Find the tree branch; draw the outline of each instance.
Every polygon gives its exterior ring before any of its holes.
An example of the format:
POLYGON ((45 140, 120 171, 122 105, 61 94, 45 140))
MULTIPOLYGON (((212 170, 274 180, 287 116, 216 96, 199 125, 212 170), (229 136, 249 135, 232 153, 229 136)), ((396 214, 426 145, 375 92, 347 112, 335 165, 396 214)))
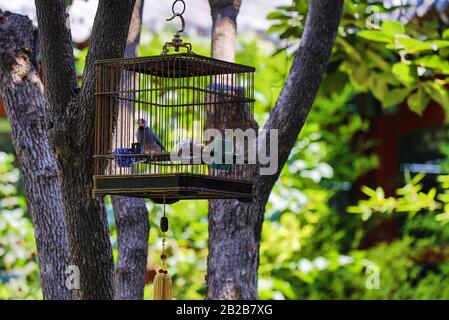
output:
POLYGON ((130 57, 137 57, 137 50, 140 40, 142 25, 142 19, 144 4, 144 0, 136 0, 130 24, 124 56, 127 58, 130 57))
MULTIPOLYGON (((286 82, 265 126, 266 130, 275 129, 279 130, 278 159, 278 169, 275 175, 258 176, 255 183, 256 188, 255 192, 258 196, 258 200, 261 204, 265 205, 273 187, 277 180, 303 127, 316 96, 325 73, 332 51, 342 13, 343 0, 312 0, 309 4, 309 11, 299 49, 296 55, 286 82)), ((259 145, 265 145, 266 141, 263 136, 259 145)))
POLYGON ((123 57, 127 39, 132 14, 134 8, 135 0, 100 0, 99 3, 91 37, 91 42, 86 60, 86 66, 84 72, 84 81, 82 89, 82 96, 86 99, 90 99, 94 102, 96 76, 95 73, 95 61, 110 58, 118 58, 123 57))
POLYGON ((37 247, 40 274, 43 293, 45 299, 71 299, 72 295, 65 285, 65 272, 68 265, 68 250, 60 183, 58 176, 58 169, 43 124, 43 117, 45 110, 45 103, 42 91, 43 87, 38 74, 36 63, 37 48, 36 50, 37 33, 30 20, 25 16, 0 12, 0 93, 5 103, 8 119, 11 125, 13 143, 20 167, 27 195, 27 203, 33 222, 37 247))
POLYGON ((212 57, 223 60, 233 62, 235 59, 235 45, 237 30, 237 18, 241 4, 241 0, 209 0, 211 8, 211 13, 213 22, 212 31, 212 57))
POLYGON ((45 96, 48 106, 48 111, 46 120, 50 138, 57 140, 62 136, 66 129, 65 121, 62 117, 65 113, 67 107, 78 91, 74 61, 71 33, 67 26, 68 24, 68 17, 66 4, 66 0, 35 0, 36 11, 40 35, 40 40, 44 74, 45 90, 44 89, 45 96))
MULTIPOLYGON (((118 257, 115 274, 115 299, 122 300, 142 300, 144 295, 145 280, 148 251, 148 241, 150 225, 148 218, 148 211, 146 207, 144 199, 127 197, 113 196, 112 201, 117 229, 118 247, 118 257)), ((133 57, 137 56, 137 48, 140 38, 144 0, 137 0, 134 9, 129 30, 127 43, 125 51, 125 57, 133 57)))
MULTIPOLYGON (((305 28, 298 53, 295 58, 286 83, 264 129, 279 129, 279 144, 278 169, 274 175, 261 176, 257 175, 254 183, 255 187, 254 193, 256 197, 254 203, 246 204, 233 200, 210 202, 209 225, 209 247, 207 281, 207 299, 257 299, 257 272, 259 260, 259 251, 263 214, 268 198, 277 179, 304 124, 317 93, 329 60, 342 12, 343 0, 311 0, 305 28)), ((259 146, 266 146, 266 137, 261 136, 259 146)))

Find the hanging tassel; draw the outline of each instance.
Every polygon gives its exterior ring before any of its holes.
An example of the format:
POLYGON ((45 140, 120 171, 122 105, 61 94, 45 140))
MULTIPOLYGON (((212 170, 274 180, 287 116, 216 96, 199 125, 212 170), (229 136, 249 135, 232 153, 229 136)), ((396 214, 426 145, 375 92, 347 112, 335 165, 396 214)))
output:
POLYGON ((154 288, 154 293, 153 300, 172 300, 172 282, 167 270, 164 270, 165 264, 167 257, 165 250, 165 244, 166 242, 165 235, 168 230, 168 220, 165 215, 165 196, 164 199, 164 215, 161 219, 160 226, 162 232, 163 232, 161 260, 162 260, 162 268, 158 272, 154 279, 154 284, 153 282, 154 288))
POLYGON ((154 280, 154 300, 172 300, 172 283, 171 279, 166 270, 160 269, 154 280))
POLYGON ((163 292, 163 300, 172 300, 172 282, 170 276, 169 276, 167 271, 164 272, 163 287, 164 291, 163 292))

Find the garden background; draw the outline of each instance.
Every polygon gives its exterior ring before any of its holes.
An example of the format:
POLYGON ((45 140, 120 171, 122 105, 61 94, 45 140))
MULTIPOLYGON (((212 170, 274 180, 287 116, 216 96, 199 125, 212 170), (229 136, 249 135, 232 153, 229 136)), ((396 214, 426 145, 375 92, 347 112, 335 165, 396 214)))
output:
MULTIPOLYGON (((367 1, 347 0, 332 57, 317 99, 279 180, 270 197, 263 226, 259 270, 259 299, 449 299, 449 203, 449 145, 446 121, 449 110, 449 24, 447 18, 449 1, 412 1, 402 6, 400 1, 367 1)), ((256 66, 256 113, 258 124, 263 125, 281 90, 297 47, 290 45, 301 37, 308 2, 299 1, 250 1, 243 1, 240 18, 236 62, 256 66), (257 7, 258 18, 250 22, 253 9, 257 7)), ((0 299, 27 299, 42 298, 34 237, 20 175, 15 163, 7 119, 0 119, 0 299)), ((173 278, 176 299, 201 299, 205 297, 204 279, 206 268, 208 234, 206 201, 182 201, 167 208, 172 223, 167 242, 172 251, 168 260, 173 278)), ((193 5, 186 17, 189 25, 187 35, 197 54, 210 55, 209 12, 206 1, 191 1, 193 5), (198 19, 189 16, 189 12, 196 12, 198 19)), ((174 29, 153 25, 150 15, 144 25, 138 56, 157 55, 174 29)), ((147 202, 151 224, 149 244, 148 275, 157 266, 160 238, 157 222, 162 215, 162 206, 147 202)), ((83 31, 81 26, 78 42, 74 44, 78 74, 82 73, 87 49, 83 47, 83 31)), ((114 254, 117 246, 115 224, 110 200, 106 199, 114 254)), ((148 284, 145 291, 145 298, 152 297, 152 288, 148 284)), ((5 1, 0 1, 1 10, 9 9, 5 1)), ((153 13, 162 17, 169 16, 162 11, 153 13)))

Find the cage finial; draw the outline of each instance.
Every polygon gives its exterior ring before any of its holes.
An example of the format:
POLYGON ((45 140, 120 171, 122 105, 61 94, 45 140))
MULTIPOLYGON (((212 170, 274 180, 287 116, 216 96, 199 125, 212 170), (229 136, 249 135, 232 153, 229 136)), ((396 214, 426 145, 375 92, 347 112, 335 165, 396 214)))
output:
POLYGON ((180 18, 182 27, 176 33, 173 38, 171 42, 166 42, 163 48, 162 55, 168 54, 170 46, 174 48, 175 52, 179 52, 181 48, 186 48, 188 53, 193 53, 191 44, 183 42, 181 37, 181 33, 185 31, 185 20, 183 16, 186 8, 185 2, 182 0, 175 0, 172 6, 172 10, 173 16, 166 21, 171 21, 178 17, 180 18), (176 10, 176 5, 178 2, 182 3, 182 10, 178 12, 176 10))

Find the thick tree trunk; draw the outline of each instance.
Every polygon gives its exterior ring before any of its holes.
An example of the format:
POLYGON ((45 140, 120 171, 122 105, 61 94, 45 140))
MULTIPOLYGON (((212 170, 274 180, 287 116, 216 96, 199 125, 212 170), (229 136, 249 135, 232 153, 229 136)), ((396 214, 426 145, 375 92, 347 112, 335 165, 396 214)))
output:
MULTIPOLYGON (((277 129, 279 134, 278 162, 279 166, 275 175, 257 175, 254 183, 255 201, 251 204, 246 204, 231 200, 211 202, 209 213, 209 249, 207 279, 207 299, 257 299, 257 274, 261 231, 263 220, 263 213, 271 191, 305 122, 318 90, 330 56, 341 16, 343 0, 310 0, 309 5, 309 12, 299 50, 295 58, 286 83, 274 108, 265 126, 266 130, 277 129)), ((266 138, 262 136, 259 140, 259 148, 267 143, 266 138)), ((210 0, 212 6, 214 1, 210 0)))
MULTIPOLYGON (((208 218, 209 236, 208 277, 208 299, 242 299, 240 291, 251 292, 250 286, 258 280, 238 276, 241 265, 245 265, 245 270, 257 270, 257 265, 251 257, 239 254, 243 252, 251 254, 258 249, 253 247, 254 243, 252 233, 247 230, 253 226, 247 224, 238 217, 237 206, 231 206, 234 201, 226 200, 210 200, 209 205, 209 214, 208 218), (222 259, 228 261, 226 265, 233 274, 223 277, 218 269, 222 259), (209 275, 216 272, 222 282, 219 287, 212 283, 213 278, 209 275), (235 274, 239 277, 240 290, 235 290, 235 274), (221 237, 225 233, 230 235, 225 238, 221 237)), ((218 59, 231 62, 235 62, 235 47, 237 32, 237 18, 241 4, 241 0, 209 0, 213 22, 212 35, 212 57, 218 59)), ((247 276, 255 276, 248 272, 247 276)))
MULTIPOLYGON (((142 300, 144 295, 145 280, 148 251, 148 241, 150 225, 148 218, 148 212, 144 200, 139 198, 122 197, 114 196, 112 201, 117 228, 118 240, 118 259, 115 274, 115 299, 122 300, 142 300)), ((125 53, 125 57, 135 57, 140 37, 144 0, 137 0, 134 9, 130 25, 125 53)))
POLYGON ((31 21, 25 16, 0 12, 0 94, 5 103, 8 119, 12 128, 12 138, 22 175, 27 195, 28 208, 32 217, 36 240, 43 293, 45 299, 71 299, 72 295, 66 286, 66 277, 65 272, 68 265, 68 252, 67 239, 58 170, 44 127, 43 118, 45 110, 45 102, 43 96, 43 87, 39 77, 35 59, 37 52, 36 42, 37 33, 34 29, 31 21))
POLYGON ((48 105, 47 120, 47 131, 55 152, 61 175, 61 182, 70 254, 70 263, 78 267, 80 272, 80 289, 75 291, 75 297, 79 299, 110 299, 114 298, 113 273, 113 261, 107 220, 103 202, 92 197, 93 152, 95 113, 95 61, 99 59, 115 58, 123 56, 135 1, 129 0, 100 0, 92 32, 92 39, 87 58, 83 86, 80 91, 77 87, 70 33, 66 23, 66 2, 59 0, 45 1, 35 0, 39 27, 45 78, 45 96, 48 105))
POLYGON ((122 197, 117 196, 112 198, 112 202, 114 207, 118 238, 118 260, 115 275, 115 298, 121 300, 143 300, 145 282, 148 248, 149 225, 148 218, 148 211, 143 200, 136 201, 134 198, 122 197))

